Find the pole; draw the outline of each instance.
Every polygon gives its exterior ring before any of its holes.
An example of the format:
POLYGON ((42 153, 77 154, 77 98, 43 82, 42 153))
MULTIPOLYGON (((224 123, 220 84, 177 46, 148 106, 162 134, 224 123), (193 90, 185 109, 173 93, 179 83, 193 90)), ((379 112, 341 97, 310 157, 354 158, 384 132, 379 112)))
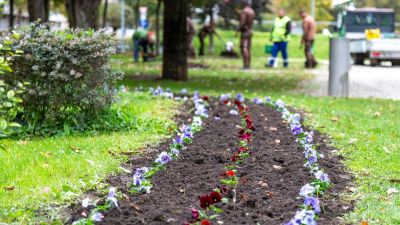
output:
POLYGON ((330 38, 330 48, 329 71, 329 87, 328 92, 329 96, 342 97, 348 97, 349 91, 349 71, 351 67, 350 60, 350 41, 347 39, 342 37, 330 38))
POLYGON ((126 31, 125 30, 125 0, 121 0, 121 35, 120 50, 123 51, 124 49, 124 39, 126 31))
POLYGON ((311 0, 311 8, 310 12, 312 17, 315 19, 315 0, 311 0))

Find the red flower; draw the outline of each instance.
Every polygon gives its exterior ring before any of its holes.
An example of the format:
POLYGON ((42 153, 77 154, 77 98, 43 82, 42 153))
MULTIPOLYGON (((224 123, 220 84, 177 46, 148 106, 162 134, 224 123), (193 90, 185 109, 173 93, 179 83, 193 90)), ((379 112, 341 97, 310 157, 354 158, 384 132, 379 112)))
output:
POLYGON ((204 96, 201 98, 205 101, 208 101, 209 99, 209 97, 208 96, 204 96))
POLYGON ((244 129, 240 129, 238 133, 239 135, 243 135, 245 132, 245 130, 244 129))
POLYGON ((223 103, 225 104, 227 104, 231 101, 227 100, 224 100, 223 103))
POLYGON ((200 214, 198 210, 194 209, 192 209, 192 218, 196 220, 198 219, 200 214))
POLYGON ((222 186, 220 189, 223 194, 226 195, 228 192, 228 188, 226 186, 222 186))
POLYGON ((235 176, 235 171, 233 170, 228 170, 227 172, 226 170, 226 175, 230 177, 235 176))
POLYGON ((207 195, 203 195, 205 196, 201 196, 199 197, 200 201, 200 207, 202 208, 206 208, 210 206, 210 205, 214 203, 213 199, 209 196, 207 195))
POLYGON ((210 195, 209 197, 213 200, 213 203, 221 202, 222 198, 221 194, 219 192, 213 191, 210 195))
POLYGON ((203 225, 211 225, 211 222, 207 220, 202 220, 200 224, 203 225))
POLYGON ((242 104, 239 100, 235 99, 234 102, 235 105, 239 107, 240 106, 242 106, 242 104))
POLYGON ((247 133, 246 133, 240 136, 241 141, 242 140, 249 141, 251 140, 251 135, 247 133))
POLYGON ((238 154, 236 153, 232 156, 231 160, 234 162, 236 162, 238 158, 238 154))
POLYGON ((244 152, 248 150, 248 147, 242 146, 240 146, 239 149, 239 153, 240 153, 244 152))

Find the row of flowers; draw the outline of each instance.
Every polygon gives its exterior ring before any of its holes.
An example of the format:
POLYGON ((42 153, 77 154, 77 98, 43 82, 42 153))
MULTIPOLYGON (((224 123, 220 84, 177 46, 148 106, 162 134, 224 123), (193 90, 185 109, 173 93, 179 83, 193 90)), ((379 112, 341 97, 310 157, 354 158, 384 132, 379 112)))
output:
MULTIPOLYGON (((187 225, 191 224, 202 225, 207 225, 211 224, 211 221, 218 219, 218 214, 222 214, 223 210, 217 203, 228 204, 228 194, 233 197, 232 201, 236 203, 236 190, 239 180, 237 173, 239 166, 244 160, 250 156, 250 150, 249 145, 252 140, 252 133, 255 129, 252 118, 249 113, 249 107, 244 104, 244 97, 239 93, 232 102, 230 95, 222 96, 220 100, 222 105, 223 104, 231 105, 233 103, 238 111, 231 109, 230 114, 242 116, 242 125, 238 132, 239 144, 238 149, 234 151, 229 165, 225 166, 225 170, 220 175, 219 181, 221 186, 214 189, 210 194, 199 196, 199 204, 201 209, 192 209, 192 220, 184 223, 187 225)), ((223 221, 217 221, 220 223, 223 221)))
POLYGON ((283 101, 279 99, 277 101, 273 102, 270 97, 266 97, 265 101, 256 97, 253 101, 257 104, 265 104, 273 108, 282 113, 282 119, 286 121, 289 125, 292 133, 296 138, 297 143, 301 146, 306 160, 304 166, 309 169, 315 178, 311 182, 304 185, 299 192, 299 198, 303 199, 303 203, 291 221, 285 224, 288 225, 316 225, 316 222, 321 212, 319 197, 324 194, 331 184, 328 176, 319 166, 317 161, 324 157, 324 155, 317 152, 314 140, 314 133, 305 131, 304 130, 301 124, 301 118, 299 114, 290 112, 283 101))
MULTIPOLYGON (((181 152, 186 149, 185 145, 192 143, 193 135, 201 130, 203 126, 203 122, 202 118, 208 118, 207 102, 208 98, 207 96, 200 97, 199 93, 195 92, 192 98, 194 106, 194 115, 192 118, 192 123, 189 125, 182 125, 179 129, 175 130, 177 134, 172 143, 167 150, 160 153, 153 163, 152 167, 145 167, 137 168, 133 176, 130 191, 132 193, 149 193, 153 186, 151 183, 150 178, 154 176, 157 172, 165 168, 166 164, 170 162, 174 159, 178 159, 181 152)), ((92 203, 89 198, 85 198, 82 202, 82 207, 86 208, 91 205, 95 206, 90 212, 89 216, 84 214, 85 218, 80 219, 74 222, 73 225, 82 225, 93 224, 102 221, 104 215, 100 212, 104 212, 114 207, 118 207, 117 193, 116 188, 111 187, 108 194, 103 204, 92 203)), ((179 100, 188 100, 189 98, 185 96, 183 97, 174 97, 173 93, 168 89, 164 91, 161 87, 155 88, 157 89, 151 88, 149 90, 152 95, 179 100)), ((181 94, 186 95, 187 91, 182 88, 181 94)))

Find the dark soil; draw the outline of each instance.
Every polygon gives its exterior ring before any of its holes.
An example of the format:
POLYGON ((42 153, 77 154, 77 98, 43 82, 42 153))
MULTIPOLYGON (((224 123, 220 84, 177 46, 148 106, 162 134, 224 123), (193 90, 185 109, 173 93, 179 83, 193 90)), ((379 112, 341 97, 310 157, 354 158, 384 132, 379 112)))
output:
MULTIPOLYGON (((191 218, 191 208, 199 208, 198 196, 210 193, 215 187, 219 186, 219 179, 225 165, 229 165, 232 152, 238 147, 237 127, 241 122, 241 117, 232 115, 227 112, 234 107, 211 102, 210 117, 204 121, 204 129, 195 135, 193 142, 181 155, 181 159, 170 162, 165 171, 161 171, 154 176, 151 181, 154 186, 149 194, 130 195, 128 191, 133 174, 126 174, 110 177, 108 181, 111 185, 128 196, 120 201, 120 207, 112 209, 104 214, 105 218, 101 224, 182 224, 191 218), (215 116, 221 117, 216 121, 215 116)), ((218 219, 226 224, 281 224, 290 220, 302 202, 297 197, 302 186, 314 178, 304 166, 304 156, 287 126, 282 120, 280 114, 267 107, 250 104, 251 113, 256 130, 253 134, 252 154, 237 171, 240 181, 236 191, 237 200, 234 204, 231 198, 228 205, 223 206, 224 211, 218 219)), ((333 183, 332 187, 322 200, 324 210, 317 224, 341 224, 340 218, 351 206, 340 201, 339 195, 345 193, 351 181, 350 175, 345 172, 344 167, 338 156, 332 153, 332 148, 327 146, 325 139, 317 135, 317 139, 320 145, 319 151, 325 154, 325 158, 320 161, 320 165, 329 175, 333 183)), ((129 164, 124 166, 133 171, 139 167, 151 165, 157 154, 162 151, 166 150, 170 142, 166 142, 151 150, 146 155, 133 157, 129 164)), ((81 217, 82 209, 76 208, 72 221, 81 217)))

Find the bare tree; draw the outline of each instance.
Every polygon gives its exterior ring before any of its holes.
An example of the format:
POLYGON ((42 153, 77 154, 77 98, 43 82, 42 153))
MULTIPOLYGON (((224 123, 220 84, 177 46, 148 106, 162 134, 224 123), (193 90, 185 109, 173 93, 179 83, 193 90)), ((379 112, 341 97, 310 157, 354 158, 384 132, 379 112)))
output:
POLYGON ((186 29, 187 17, 189 14, 189 6, 190 0, 164 0, 164 29, 163 37, 164 48, 162 77, 162 79, 184 80, 188 79, 187 44, 187 34, 186 29))

